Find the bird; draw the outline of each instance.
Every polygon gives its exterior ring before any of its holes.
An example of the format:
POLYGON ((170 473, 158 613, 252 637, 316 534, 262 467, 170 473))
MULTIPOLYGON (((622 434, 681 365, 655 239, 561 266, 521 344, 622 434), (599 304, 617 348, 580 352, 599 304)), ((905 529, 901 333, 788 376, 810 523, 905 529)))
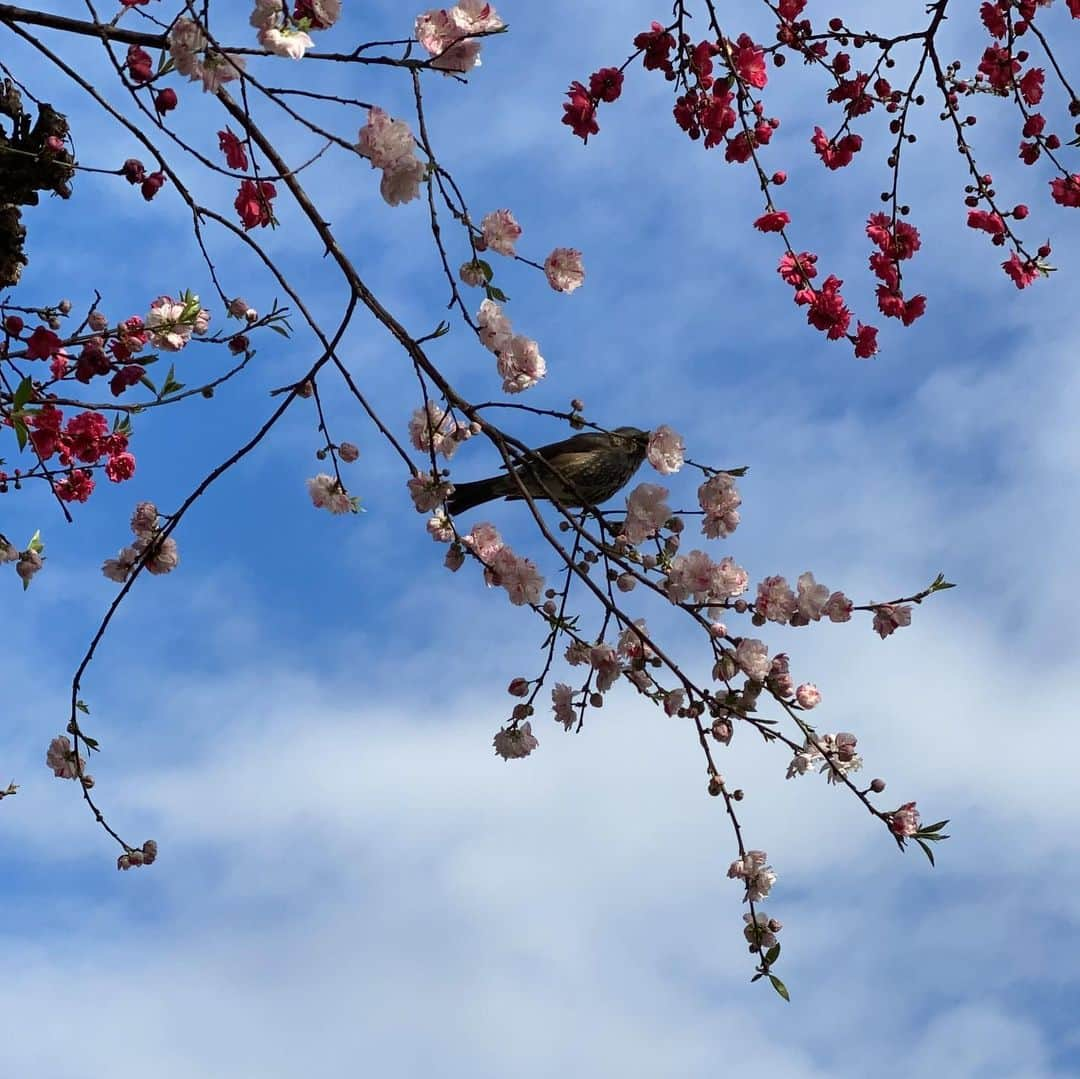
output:
POLYGON ((645 459, 650 433, 632 426, 621 426, 610 432, 582 432, 567 439, 532 450, 529 458, 514 467, 513 472, 455 485, 446 505, 451 514, 455 515, 496 499, 521 500, 523 496, 516 480, 536 499, 557 499, 565 508, 579 508, 599 505, 611 497, 629 482, 645 459))

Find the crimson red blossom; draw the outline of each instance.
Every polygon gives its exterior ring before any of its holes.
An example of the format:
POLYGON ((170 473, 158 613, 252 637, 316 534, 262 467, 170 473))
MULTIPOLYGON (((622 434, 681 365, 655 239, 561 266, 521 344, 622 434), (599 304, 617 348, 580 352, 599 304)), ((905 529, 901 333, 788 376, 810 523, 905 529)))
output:
POLYGON ((244 171, 248 170, 248 160, 246 150, 242 142, 230 129, 226 129, 218 132, 219 146, 224 155, 229 168, 244 171))
POLYGON ((1006 229, 1004 221, 998 213, 976 210, 970 210, 967 223, 970 228, 982 230, 992 235, 1000 235, 1005 233, 1006 229))
POLYGON ((653 21, 649 31, 639 33, 633 40, 634 47, 644 51, 643 65, 646 70, 660 70, 666 72, 673 70, 669 56, 676 43, 674 38, 660 23, 653 21))
POLYGON ((785 211, 771 211, 761 216, 754 221, 754 227, 760 231, 765 232, 780 232, 790 223, 791 219, 789 214, 785 211))
POLYGON ((569 125, 575 135, 587 142, 589 135, 597 134, 599 129, 595 119, 596 105, 585 86, 577 81, 573 81, 567 92, 570 101, 563 105, 564 113, 562 123, 569 125))
POLYGON ((144 50, 136 45, 131 45, 128 50, 125 64, 133 81, 140 84, 148 82, 154 77, 153 62, 151 56, 144 50))
POLYGON ((1033 106, 1038 104, 1042 99, 1044 90, 1045 72, 1039 68, 1032 68, 1019 80, 1018 87, 1026 103, 1033 106))
MULTIPOLYGON (((1055 202, 1065 207, 1080 208, 1080 174, 1074 173, 1067 177, 1053 179, 1050 183, 1052 197, 1055 202)), ((1078 6, 1080 6, 1080 0, 1077 0, 1078 6)))
POLYGON ((1002 39, 1007 36, 1007 24, 1001 7, 996 3, 984 2, 980 8, 980 17, 988 32, 995 38, 1002 39))
POLYGON ((60 340, 56 334, 42 326, 38 326, 26 340, 26 359, 48 359, 60 349, 60 340))
POLYGON ((756 89, 764 88, 768 80, 763 49, 755 43, 749 35, 744 33, 740 35, 732 52, 732 61, 740 79, 756 89))
POLYGON ((984 75, 992 88, 1004 93, 1012 84, 1014 76, 1020 69, 1020 62, 1014 58, 1007 47, 991 45, 987 47, 978 66, 978 71, 984 75))
POLYGON ((271 201, 276 195, 275 185, 268 181, 242 180, 234 205, 246 231, 256 227, 266 227, 274 221, 272 210, 271 201))
POLYGON ((1001 264, 1007 275, 1011 278, 1018 289, 1024 289, 1038 278, 1039 272, 1035 263, 1030 259, 1025 261, 1020 259, 1016 252, 1012 252, 1008 260, 1001 264))
POLYGON ((838 142, 831 142, 820 127, 815 127, 811 141, 816 151, 821 158, 826 167, 832 170, 847 166, 853 159, 854 154, 861 149, 863 140, 859 135, 852 133, 845 134, 838 142))

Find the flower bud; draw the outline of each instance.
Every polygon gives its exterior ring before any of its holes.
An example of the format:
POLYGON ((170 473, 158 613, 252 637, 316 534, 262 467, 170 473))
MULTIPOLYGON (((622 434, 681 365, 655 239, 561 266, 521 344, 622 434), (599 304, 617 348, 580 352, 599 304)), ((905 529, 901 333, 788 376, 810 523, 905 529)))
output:
POLYGON ((879 778, 876 778, 871 781, 870 790, 878 794, 882 793, 886 788, 886 784, 884 780, 879 778))
POLYGON ((529 692, 529 681, 522 677, 515 677, 509 684, 507 692, 512 696, 521 697, 527 696, 529 692))
POLYGON ((357 446, 349 442, 344 442, 339 445, 338 450, 339 455, 342 461, 346 463, 354 463, 358 458, 359 454, 359 450, 357 446))

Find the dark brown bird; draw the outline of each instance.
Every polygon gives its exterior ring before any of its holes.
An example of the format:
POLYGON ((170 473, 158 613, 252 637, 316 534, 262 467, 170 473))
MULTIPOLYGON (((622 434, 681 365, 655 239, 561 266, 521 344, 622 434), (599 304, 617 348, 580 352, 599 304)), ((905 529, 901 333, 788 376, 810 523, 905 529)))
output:
MULTIPOLYGON (((630 426, 622 426, 610 432, 586 432, 532 451, 540 461, 524 461, 513 469, 532 498, 547 499, 553 496, 564 506, 571 508, 602 504, 620 490, 639 468, 646 454, 649 432, 630 426), (550 470, 542 462, 551 464, 550 470)), ((453 515, 498 498, 519 500, 523 497, 514 476, 506 474, 456 485, 446 505, 453 515)))

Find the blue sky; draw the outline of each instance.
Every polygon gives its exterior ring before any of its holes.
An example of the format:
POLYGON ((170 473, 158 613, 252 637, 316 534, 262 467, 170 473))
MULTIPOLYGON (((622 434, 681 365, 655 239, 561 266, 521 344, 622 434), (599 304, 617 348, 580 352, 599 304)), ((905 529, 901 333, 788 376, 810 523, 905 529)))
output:
MULTIPOLYGON (((780 972, 794 993, 791 1006, 750 984, 729 833, 704 788, 699 751, 687 732, 620 690, 576 737, 540 714, 538 753, 510 766, 490 753, 511 676, 536 673, 535 621, 466 571, 451 577, 405 498, 402 469, 340 389, 325 383, 333 436, 362 446, 349 475, 368 512, 342 520, 312 510, 302 480, 319 469, 313 410, 297 405, 272 439, 210 493, 177 534, 184 562, 171 577, 138 582, 83 688, 104 753, 92 762, 102 803, 123 835, 157 838, 162 856, 153 869, 116 874, 113 850, 76 795, 42 765, 47 741, 64 727, 66 682, 114 589, 98 569, 124 542, 132 502, 149 497, 166 510, 271 410, 267 391, 307 368, 311 341, 263 340, 247 381, 138 422, 136 479, 95 496, 68 528, 35 491, 4 501, 0 529, 18 539, 41 526, 50 560, 26 596, 8 579, 0 779, 22 787, 0 810, 5 884, 0 1060, 11 1075, 210 1076, 390 1076, 711 1075, 739 1060, 765 1076, 1063 1077, 1080 1071, 1075 1025, 1080 920, 1074 687, 1080 319, 1075 306, 1080 216, 1045 204, 1045 177, 1014 167, 1014 118, 1002 106, 974 131, 1002 188, 1033 207, 1025 236, 1053 235, 1055 276, 1020 295, 997 267, 1000 255, 963 225, 962 174, 928 107, 905 196, 924 238, 908 280, 930 296, 928 315, 907 332, 883 326, 882 355, 865 364, 806 328, 774 271, 779 250, 749 226, 758 211, 751 176, 692 145, 670 123, 666 84, 635 69, 587 149, 557 122, 567 82, 625 57, 632 35, 664 11, 635 2, 499 6, 513 32, 489 43, 469 86, 431 79, 426 107, 434 145, 477 213, 510 205, 525 229, 519 250, 540 259, 555 245, 581 247, 590 276, 573 297, 556 295, 527 267, 498 264, 515 328, 540 340, 550 373, 527 401, 555 408, 580 395, 597 422, 675 426, 695 458, 752 469, 743 482, 743 523, 724 548, 758 578, 805 571, 863 601, 907 593, 943 571, 961 586, 916 611, 911 628, 882 643, 864 622, 761 633, 824 693, 820 727, 857 732, 869 775, 884 775, 895 803, 917 797, 927 819, 953 818, 935 870, 915 851, 903 857, 851 798, 809 777, 785 783, 782 755, 739 735, 720 766, 746 792, 744 826, 780 875, 767 907, 785 924, 780 972)), ((167 188, 149 208, 126 184, 83 175, 74 199, 29 213, 32 262, 17 300, 86 302, 96 286, 111 317, 142 311, 162 291, 212 291, 187 237, 184 207, 167 188)), ((789 67, 766 95, 784 121, 766 161, 786 171, 798 246, 818 251, 863 319, 873 315, 862 225, 882 186, 881 143, 869 137, 858 169, 827 175, 808 149, 809 128, 829 115, 817 85, 789 67)), ((421 203, 388 209, 367 164, 340 156, 305 180, 373 290, 417 334, 437 324, 446 299, 421 203)), ((4 38, 3 60, 72 120, 83 161, 116 166, 135 148, 19 44, 4 38)), ((405 361, 378 325, 359 317, 343 352, 365 388, 400 433, 417 401, 405 361)), ((342 290, 282 197, 280 231, 264 238, 326 321, 342 309, 342 290)), ((497 397, 493 358, 458 328, 430 349, 467 395, 497 397)), ((407 32, 412 9, 348 2, 338 44, 407 32)), ((215 236, 215 257, 229 288, 265 310, 275 291, 224 235, 215 236)), ((334 69, 329 84, 411 117, 406 79, 334 69)), ((221 120, 211 100, 184 88, 175 123, 212 152, 221 120)), ((489 518, 551 572, 518 506, 497 505, 489 518)), ((477 440, 454 457, 456 475, 485 475, 495 456, 477 440)), ((191 347, 177 361, 185 382, 214 371, 223 357, 191 347)), ((109 87, 96 45, 57 43, 109 87)), ((228 208, 229 186, 189 171, 195 187, 228 208)), ((270 121, 289 157, 300 161, 311 144, 270 121)), ((347 138, 363 120, 354 110, 325 111, 347 138)), ((283 61, 260 65, 276 79, 308 77, 283 61)), ((554 439, 563 432, 537 421, 520 429, 554 439)), ((670 486, 692 499, 693 478, 677 475, 670 486)))

